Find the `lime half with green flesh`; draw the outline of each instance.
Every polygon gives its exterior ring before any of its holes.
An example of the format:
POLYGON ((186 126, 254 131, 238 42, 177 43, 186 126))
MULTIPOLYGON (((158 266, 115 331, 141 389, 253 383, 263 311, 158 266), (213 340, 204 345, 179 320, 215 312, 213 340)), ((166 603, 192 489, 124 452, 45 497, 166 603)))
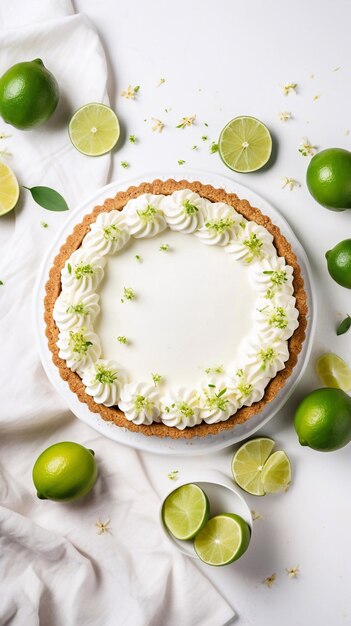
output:
POLYGON ((272 139, 269 131, 265 125, 254 117, 245 116, 241 116, 233 119, 225 126, 221 132, 218 145, 220 155, 224 163, 231 169, 237 172, 246 173, 253 172, 263 167, 268 161, 270 157, 272 149, 272 139))
POLYGON ((262 496, 266 494, 262 483, 262 473, 264 465, 271 453, 275 443, 271 438, 257 438, 248 441, 239 448, 234 455, 232 462, 232 471, 234 479, 239 486, 247 492, 253 495, 262 496))
POLYGON ((327 387, 342 389, 343 391, 347 392, 351 390, 351 370, 345 361, 338 356, 332 353, 321 356, 317 361, 316 366, 316 371, 323 385, 327 387))
POLYGON ((18 182, 14 174, 10 168, 4 163, 0 163, 0 216, 1 216, 11 211, 16 206, 19 196, 19 187, 18 182))
POLYGON ((281 451, 276 451, 269 457, 264 465, 262 472, 262 483, 265 493, 277 493, 286 490, 291 481, 291 467, 290 462, 285 452, 281 451))
POLYGON ((88 156, 100 156, 109 152, 115 147, 120 135, 120 128, 118 119, 114 111, 106 105, 97 103, 90 103, 77 110, 73 116, 69 124, 69 135, 74 147, 82 153, 88 156))
POLYGON ((173 491, 166 499, 163 505, 162 512, 163 521, 166 527, 175 538, 182 540, 188 540, 193 538, 201 529, 208 520, 209 512, 209 504, 207 496, 199 486, 195 484, 186 484, 173 491))
POLYGON ((75 442, 60 442, 49 447, 43 451, 34 464, 32 476, 34 484, 37 490, 37 496, 41 499, 46 499, 58 501, 69 501, 77 499, 87 494, 93 487, 96 481, 98 472, 96 462, 94 458, 94 452, 75 442))
POLYGON ((194 549, 199 558, 208 565, 217 566, 222 566, 230 564, 240 558, 249 546, 251 533, 248 525, 239 515, 228 513, 223 513, 210 519, 204 527, 196 536, 194 542, 194 549))

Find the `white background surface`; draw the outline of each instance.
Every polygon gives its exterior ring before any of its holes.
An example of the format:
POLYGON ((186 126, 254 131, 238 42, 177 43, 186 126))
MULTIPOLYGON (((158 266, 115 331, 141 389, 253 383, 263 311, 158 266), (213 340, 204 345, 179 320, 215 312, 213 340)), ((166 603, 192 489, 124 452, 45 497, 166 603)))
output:
MULTIPOLYGON (((127 137, 131 132, 139 138, 138 145, 120 142, 110 179, 122 178, 126 172, 119 166, 122 159, 130 162, 129 176, 159 169, 174 169, 179 159, 185 159, 187 166, 229 175, 266 197, 282 212, 305 247, 313 268, 319 308, 316 339, 310 363, 303 380, 283 411, 264 428, 262 434, 275 436, 278 446, 287 450, 293 465, 293 484, 287 493, 276 497, 248 498, 249 505, 264 517, 255 522, 253 541, 247 554, 234 566, 217 570, 199 565, 237 611, 240 626, 343 624, 351 623, 349 584, 351 569, 349 533, 351 518, 349 495, 350 447, 327 455, 299 447, 292 425, 294 409, 304 394, 319 385, 312 369, 316 358, 325 351, 334 351, 350 362, 351 335, 336 338, 335 326, 351 309, 350 292, 338 286, 327 274, 324 252, 343 238, 351 237, 351 215, 330 212, 318 206, 309 195, 304 182, 308 160, 298 153, 299 142, 305 136, 320 149, 333 146, 351 148, 351 136, 344 132, 351 127, 350 106, 350 61, 349 27, 351 14, 350 3, 340 0, 297 2, 206 0, 172 4, 156 1, 131 0, 127 3, 118 3, 114 0, 78 0, 75 7, 93 20, 105 45, 110 75, 110 97, 123 125, 127 137), (200 141, 203 133, 215 140, 226 122, 240 113, 257 116, 269 126, 275 139, 276 157, 268 170, 246 176, 229 173, 216 154, 209 155, 208 143, 200 141), (141 85, 136 102, 121 98, 119 93, 129 85, 141 85), (175 128, 181 116, 197 114, 196 126, 184 130, 175 128), (295 177, 303 186, 291 192, 281 188, 283 176, 295 177), (299 83, 299 94, 284 97, 281 86, 290 81, 299 83), (167 125, 162 134, 153 134, 151 117, 159 118, 167 125), (300 565, 300 577, 292 580, 287 577, 285 568, 300 565), (278 579, 271 589, 262 584, 263 579, 275 572, 278 579), (293 112, 293 119, 283 125, 277 115, 285 110, 293 112), (156 87, 161 77, 166 78, 166 84, 156 87), (196 152, 191 149, 195 143, 200 147, 196 152)), ((143 455, 145 468, 159 494, 169 487, 168 472, 174 468, 182 472, 210 467, 229 472, 233 448, 224 452, 188 460, 143 455)))
MULTIPOLYGON (((207 143, 200 141, 203 133, 216 140, 223 125, 236 115, 245 114, 256 116, 268 125, 276 141, 277 159, 267 171, 246 175, 231 174, 234 179, 250 186, 273 203, 287 219, 307 251, 313 269, 318 298, 317 332, 311 359, 304 378, 285 408, 261 433, 274 436, 278 445, 287 451, 293 464, 293 484, 287 493, 277 497, 249 498, 249 505, 264 516, 255 523, 253 542, 249 551, 236 566, 220 570, 203 569, 239 613, 238 624, 260 626, 284 624, 288 626, 351 624, 349 584, 351 573, 351 560, 349 534, 351 519, 349 492, 350 447, 327 455, 299 447, 292 424, 294 409, 304 394, 319 385, 312 369, 316 358, 325 351, 334 351, 350 363, 351 336, 335 337, 335 325, 351 308, 350 292, 334 283, 327 273, 324 252, 351 233, 351 213, 336 214, 319 207, 309 195, 304 181, 308 159, 298 153, 299 142, 305 136, 320 149, 335 146, 351 149, 351 135, 345 135, 350 125, 350 60, 349 27, 351 16, 350 3, 345 1, 235 1, 222 0, 168 3, 137 0, 127 2, 79 0, 75 6, 93 19, 105 44, 110 66, 112 100, 128 135, 134 132, 140 139, 139 145, 121 144, 115 156, 112 179, 122 177, 121 159, 131 162, 128 174, 175 167, 179 158, 187 161, 185 165, 231 175, 216 154, 210 156, 207 143), (141 85, 136 102, 121 99, 120 92, 129 85, 141 85), (197 114, 197 126, 183 130, 174 128, 182 116, 197 114), (295 177, 303 186, 292 191, 281 189, 283 176, 295 177), (167 126, 161 135, 151 132, 151 116, 161 119, 167 126), (284 97, 282 87, 287 82, 298 82, 298 94, 284 97), (300 579, 288 579, 285 568, 299 564, 300 579), (275 572, 278 580, 271 589, 262 584, 262 580, 275 572), (293 119, 284 124, 278 120, 279 111, 292 111, 293 119), (160 77, 166 78, 166 83, 156 88, 160 77), (190 150, 195 143, 199 151, 190 150)), ((225 452, 189 460, 144 455, 146 468, 159 492, 168 487, 167 473, 172 469, 211 467, 229 471, 233 448, 225 452)))

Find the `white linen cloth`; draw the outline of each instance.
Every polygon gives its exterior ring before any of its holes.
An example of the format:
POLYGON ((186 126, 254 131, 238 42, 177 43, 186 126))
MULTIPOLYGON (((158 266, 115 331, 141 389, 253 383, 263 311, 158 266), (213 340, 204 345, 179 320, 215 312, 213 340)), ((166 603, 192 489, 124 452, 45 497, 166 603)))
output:
MULTIPOLYGON (((5 283, 0 288, 0 604, 0 626, 35 626, 220 626, 231 621, 235 613, 191 561, 172 549, 162 534, 158 518, 159 501, 144 472, 141 454, 102 437, 75 418, 49 383, 39 361, 31 319, 31 297, 38 266, 51 239, 66 217, 66 213, 49 213, 34 204, 28 192, 23 190, 21 201, 14 214, 0 219, 0 279, 5 283), (31 478, 32 466, 39 453, 50 444, 66 440, 75 441, 94 449, 99 467, 99 479, 93 491, 83 500, 68 504, 37 500, 31 478), (99 536, 96 525, 98 519, 104 522, 110 519, 109 531, 99 536), (49 224, 48 229, 41 226, 41 219, 49 224)), ((76 108, 90 101, 108 102, 106 90, 107 73, 104 52, 94 27, 83 15, 75 15, 70 0, 0 0, 1 36, 0 74, 16 62, 40 57, 57 78, 61 89, 60 104, 52 119, 43 128, 26 132, 17 131, 0 122, 0 131, 12 134, 7 146, 13 154, 12 165, 21 184, 28 186, 48 185, 62 193, 71 207, 90 192, 107 182, 110 156, 93 159, 80 155, 71 145, 67 133, 67 120, 76 108)))

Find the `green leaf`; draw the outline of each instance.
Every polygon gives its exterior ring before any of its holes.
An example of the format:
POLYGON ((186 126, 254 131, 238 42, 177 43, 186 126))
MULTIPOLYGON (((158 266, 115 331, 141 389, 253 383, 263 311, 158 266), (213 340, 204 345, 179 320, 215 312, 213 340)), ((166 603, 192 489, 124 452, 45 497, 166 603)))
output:
POLYGON ((338 336, 343 334, 347 332, 350 329, 351 325, 351 318, 348 314, 347 316, 339 325, 336 332, 338 336))
POLYGON ((273 274, 273 271, 270 271, 266 270, 268 271, 263 271, 263 274, 268 275, 269 275, 273 274))
POLYGON ((51 188, 43 186, 37 186, 30 188, 22 186, 30 192, 34 201, 42 207, 48 210, 55 211, 64 211, 68 210, 68 206, 66 202, 62 196, 58 192, 51 188))

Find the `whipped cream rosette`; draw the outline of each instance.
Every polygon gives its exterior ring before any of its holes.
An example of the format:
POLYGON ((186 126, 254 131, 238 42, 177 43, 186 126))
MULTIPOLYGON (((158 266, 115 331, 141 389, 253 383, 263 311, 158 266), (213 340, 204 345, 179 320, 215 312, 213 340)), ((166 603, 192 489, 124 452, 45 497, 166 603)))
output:
POLYGON ((116 210, 111 210, 113 211, 100 213, 97 218, 90 226, 90 231, 85 237, 82 243, 82 249, 90 251, 94 253, 102 255, 113 254, 122 249, 126 244, 130 237, 130 233, 126 225, 124 214, 116 210))
POLYGON ((188 189, 184 189, 175 192, 168 196, 164 196, 161 203, 161 207, 165 216, 168 227, 172 230, 188 234, 193 233, 202 226, 204 219, 206 207, 206 200, 202 198, 196 193, 188 189))
POLYGON ((123 211, 130 234, 135 238, 153 237, 166 229, 167 223, 163 212, 161 208, 161 203, 164 196, 160 195, 155 195, 147 193, 128 201, 123 211))

